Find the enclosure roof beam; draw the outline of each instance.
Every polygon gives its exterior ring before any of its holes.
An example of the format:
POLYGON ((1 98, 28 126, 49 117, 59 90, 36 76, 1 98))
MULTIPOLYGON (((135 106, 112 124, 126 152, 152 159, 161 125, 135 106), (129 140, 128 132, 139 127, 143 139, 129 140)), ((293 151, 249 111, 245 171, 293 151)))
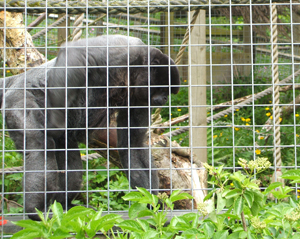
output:
MULTIPOLYGON (((106 2, 96 1, 89 1, 87 6, 85 2, 79 1, 70 1, 50 0, 46 1, 32 0, 27 0, 27 5, 25 0, 0 0, 0 11, 4 10, 14 12, 24 12, 26 7, 26 12, 31 13, 40 13, 45 12, 46 7, 48 13, 54 13, 58 14, 60 13, 77 14, 86 13, 86 8, 88 8, 88 13, 91 14, 107 13, 111 14, 126 13, 134 14, 139 13, 149 13, 163 12, 190 11, 200 9, 208 9, 211 2, 211 8, 218 8, 236 5, 240 6, 249 4, 250 0, 184 0, 172 0, 168 1, 164 0, 158 0, 126 1, 110 1, 106 2)), ((269 4, 270 0, 252 0, 252 4, 269 4)), ((290 3, 288 0, 276 0, 276 2, 283 2, 290 3)))

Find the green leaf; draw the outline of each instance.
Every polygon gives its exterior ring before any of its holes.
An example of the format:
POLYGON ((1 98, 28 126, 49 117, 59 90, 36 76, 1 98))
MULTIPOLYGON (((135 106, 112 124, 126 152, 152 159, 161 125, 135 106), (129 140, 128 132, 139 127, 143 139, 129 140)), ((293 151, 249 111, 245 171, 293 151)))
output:
POLYGON ((234 189, 232 190, 228 193, 226 194, 225 198, 228 199, 235 197, 237 197, 241 195, 242 191, 241 189, 234 189))
POLYGON ((241 182, 247 177, 240 172, 242 171, 238 171, 236 172, 229 177, 231 180, 235 180, 236 181, 241 182))
POLYGON ((63 239, 64 238, 72 237, 75 236, 70 234, 70 233, 59 228, 56 230, 55 231, 51 237, 51 239, 53 238, 54 239, 54 238, 59 239, 59 238, 63 239))
POLYGON ((222 197, 222 192, 218 191, 217 194, 217 213, 221 212, 224 208, 226 205, 226 199, 222 197))
POLYGON ((242 238, 239 236, 240 232, 233 232, 235 233, 231 233, 227 238, 228 239, 238 239, 242 238))
POLYGON ((223 231, 219 231, 214 234, 213 239, 226 239, 228 235, 228 230, 221 230, 223 231))
POLYGON ((256 237, 252 235, 252 234, 250 230, 248 230, 247 233, 247 239, 256 239, 256 237))
POLYGON ((205 201, 211 198, 212 196, 217 190, 215 187, 214 189, 209 192, 205 197, 203 201, 205 201))
POLYGON ((117 224, 117 226, 121 228, 123 230, 127 230, 131 232, 143 232, 143 230, 139 223, 133 220, 126 220, 122 222, 117 224))
POLYGON ((179 195, 182 190, 178 189, 180 190, 174 190, 170 196, 170 199, 175 196, 179 195))
POLYGON ((136 187, 139 192, 141 193, 147 198, 151 200, 152 199, 152 195, 144 188, 140 187, 136 187))
POLYGON ((300 182, 300 171, 299 169, 295 169, 293 170, 289 170, 284 173, 282 173, 284 174, 280 177, 284 179, 294 180, 293 183, 300 182))
POLYGON ((223 166, 225 165, 220 165, 217 170, 217 173, 220 175, 223 169, 223 166))
POLYGON ((235 200, 234 205, 234 213, 237 215, 241 215, 241 213, 243 208, 244 200, 243 202, 243 197, 239 197, 235 200))
POLYGON ((274 182, 272 183, 265 189, 264 194, 266 194, 273 190, 274 189, 283 185, 282 184, 281 182, 274 182))
POLYGON ((247 203, 247 204, 250 209, 252 205, 254 200, 254 194, 250 191, 246 191, 243 195, 244 198, 247 203))
POLYGON ((260 188, 259 187, 256 183, 249 182, 247 185, 247 188, 256 189, 256 190, 260 188))
POLYGON ((82 206, 75 206, 68 210, 66 214, 65 213, 62 221, 61 224, 67 223, 72 220, 75 219, 82 217, 85 217, 91 213, 96 213, 93 209, 84 207, 82 206))
MULTIPOLYGON (((185 237, 182 238, 197 238, 199 237, 195 237, 201 232, 197 229, 193 228, 189 229, 188 229, 184 231, 181 235, 185 237), (193 237, 190 237, 191 236, 193 237)), ((175 238, 177 239, 177 237, 175 238)))
POLYGON ((253 201, 252 207, 250 209, 253 216, 259 215, 258 214, 260 210, 260 207, 256 201, 253 201))
POLYGON ((265 202, 264 196, 260 191, 256 190, 251 190, 252 193, 253 191, 254 198, 254 202, 256 202, 260 207, 264 207, 263 206, 265 202))
POLYGON ((146 231, 143 235, 143 237, 144 239, 159 238, 159 233, 153 230, 150 230, 150 229, 146 231))
POLYGON ((91 222, 91 228, 94 228, 94 232, 95 230, 96 232, 100 230, 103 232, 106 232, 110 230, 114 225, 123 221, 121 215, 113 213, 109 213, 100 218, 100 219, 96 221, 95 220, 93 225, 91 222))
POLYGON ((155 214, 152 210, 146 209, 141 211, 140 211, 137 216, 139 218, 149 216, 155 216, 155 214))
POLYGON ((240 181, 233 180, 233 185, 234 183, 235 188, 242 189, 242 185, 240 181))
POLYGON ((174 197, 170 197, 171 201, 174 202, 179 200, 188 199, 193 199, 193 196, 189 195, 191 194, 185 193, 181 193, 181 194, 173 196, 174 197))
POLYGON ((143 195, 139 192, 130 192, 121 198, 125 199, 123 200, 130 201, 138 201, 143 198, 143 195))
POLYGON ((38 238, 42 236, 39 232, 30 230, 31 229, 25 229, 23 230, 22 230, 14 234, 11 238, 12 239, 31 239, 38 238))
POLYGON ((59 226, 61 225, 61 221, 63 217, 63 209, 62 205, 55 200, 51 207, 51 209, 53 213, 53 219, 54 217, 59 226))
POLYGON ((137 202, 133 204, 132 204, 129 209, 128 214, 130 219, 132 219, 136 218, 139 213, 144 210, 147 209, 147 204, 142 204, 138 202, 137 202))
POLYGON ((35 221, 31 220, 22 220, 13 222, 15 224, 21 227, 23 227, 27 229, 29 229, 33 231, 44 232, 42 233, 47 232, 46 228, 45 227, 43 223, 42 225, 42 222, 35 221))
POLYGON ((207 222, 203 225, 203 227, 205 235, 207 238, 211 238, 213 236, 215 229, 213 225, 211 224, 213 223, 207 222))

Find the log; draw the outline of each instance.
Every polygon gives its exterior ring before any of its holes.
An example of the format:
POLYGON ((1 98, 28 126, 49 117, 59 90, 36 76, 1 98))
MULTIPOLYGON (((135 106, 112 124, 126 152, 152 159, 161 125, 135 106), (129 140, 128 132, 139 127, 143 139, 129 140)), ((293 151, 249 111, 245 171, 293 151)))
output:
POLYGON ((23 23, 23 17, 22 13, 14 13, 6 11, 2 11, 0 14, 0 55, 5 61, 8 67, 13 67, 9 70, 11 70, 12 74, 19 74, 25 71, 26 67, 35 67, 40 65, 45 62, 45 57, 36 49, 34 45, 30 34, 26 30, 26 28, 23 23))

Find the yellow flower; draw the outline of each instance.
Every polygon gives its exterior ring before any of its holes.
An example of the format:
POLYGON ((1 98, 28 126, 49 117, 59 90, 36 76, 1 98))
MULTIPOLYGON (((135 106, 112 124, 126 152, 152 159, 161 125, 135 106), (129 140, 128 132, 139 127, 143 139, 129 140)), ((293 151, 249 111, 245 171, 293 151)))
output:
POLYGON ((251 124, 247 123, 244 125, 248 126, 251 124))
POLYGON ((232 183, 229 184, 232 186, 234 186, 234 184, 232 183))
POLYGON ((84 156, 86 155, 82 153, 79 155, 84 156))
POLYGON ((5 71, 8 73, 10 73, 10 70, 5 71))
POLYGON ((219 136, 215 135, 214 134, 213 138, 217 138, 219 136))
POLYGON ((243 117, 241 117, 241 120, 243 121, 247 120, 243 117))
POLYGON ((238 131, 241 129, 237 127, 236 128, 235 126, 235 130, 238 131))
POLYGON ((297 198, 300 198, 300 195, 298 195, 297 198))
POLYGON ((248 118, 244 121, 249 122, 252 120, 249 118, 248 118))
POLYGON ((269 103, 272 103, 272 101, 269 101, 269 103))
POLYGON ((225 118, 229 116, 228 115, 224 115, 225 118))
POLYGON ((207 114, 210 114, 210 112, 207 112, 207 114))
POLYGON ((273 116, 271 114, 270 119, 273 119, 273 116))
POLYGON ((264 109, 268 111, 268 110, 271 108, 267 107, 264 109))
POLYGON ((223 135, 222 132, 221 132, 219 136, 220 137, 223 135))
POLYGON ((265 139, 264 138, 264 136, 259 136, 258 138, 261 140, 265 139))
POLYGON ((178 109, 176 110, 180 112, 181 110, 182 109, 178 109))
POLYGON ((184 80, 184 82, 187 82, 187 80, 184 80))
POLYGON ((261 154, 261 150, 257 149, 256 148, 255 152, 257 155, 261 154))
POLYGON ((270 116, 272 114, 269 112, 265 114, 267 115, 265 116, 270 116))
POLYGON ((279 120, 280 118, 280 122, 282 122, 282 118, 280 116, 279 120))
POLYGON ((258 133, 261 131, 257 130, 255 131, 258 133))
POLYGON ((299 114, 295 114, 296 117, 299 117, 299 114))
POLYGON ((236 109, 236 111, 239 111, 239 109, 236 109))
POLYGON ((299 137, 300 135, 298 134, 296 134, 296 137, 299 137))

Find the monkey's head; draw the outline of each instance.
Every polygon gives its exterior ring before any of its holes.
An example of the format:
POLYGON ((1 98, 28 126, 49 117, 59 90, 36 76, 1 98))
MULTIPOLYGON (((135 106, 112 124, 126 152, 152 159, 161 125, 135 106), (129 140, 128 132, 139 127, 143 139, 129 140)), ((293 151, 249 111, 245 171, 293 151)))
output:
POLYGON ((159 50, 155 48, 150 48, 150 59, 148 59, 148 53, 146 57, 145 56, 144 63, 145 67, 141 67, 138 72, 137 79, 136 78, 137 85, 142 86, 139 90, 135 89, 134 94, 137 100, 139 105, 148 105, 148 96, 150 92, 150 102, 151 106, 161 106, 166 104, 168 97, 170 93, 176 94, 179 92, 180 82, 179 72, 177 67, 172 59, 165 54, 164 54, 159 50))

